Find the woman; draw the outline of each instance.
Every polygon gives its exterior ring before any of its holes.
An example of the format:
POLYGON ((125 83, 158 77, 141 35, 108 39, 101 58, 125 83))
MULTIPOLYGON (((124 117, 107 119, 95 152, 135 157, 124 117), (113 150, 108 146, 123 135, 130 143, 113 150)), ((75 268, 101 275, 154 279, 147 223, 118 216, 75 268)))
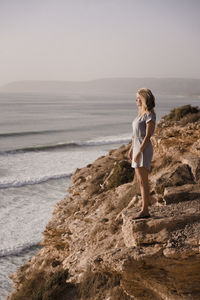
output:
POLYGON ((151 162, 153 154, 153 148, 150 139, 155 129, 156 115, 154 111, 155 103, 155 97, 149 89, 145 88, 142 88, 137 91, 136 96, 136 103, 138 107, 138 116, 133 120, 132 125, 133 128, 132 143, 131 147, 128 153, 129 158, 132 161, 131 166, 135 168, 135 172, 140 188, 142 199, 142 209, 133 219, 150 218, 148 207, 150 201, 149 188, 148 178, 148 174, 151 168, 151 162))

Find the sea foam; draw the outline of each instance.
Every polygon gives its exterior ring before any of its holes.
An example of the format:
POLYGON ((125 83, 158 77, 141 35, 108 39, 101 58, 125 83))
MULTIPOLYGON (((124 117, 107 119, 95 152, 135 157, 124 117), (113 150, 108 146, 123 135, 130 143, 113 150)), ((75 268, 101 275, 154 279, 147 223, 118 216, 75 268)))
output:
POLYGON ((0 156, 1 173, 0 180, 0 188, 16 187, 33 184, 37 184, 43 182, 53 179, 59 178, 68 177, 74 172, 76 168, 80 168, 86 165, 100 156, 106 154, 106 151, 100 151, 96 150, 84 151, 76 150, 78 151, 71 151, 67 151, 51 152, 46 151, 40 152, 22 153, 15 155, 10 154, 8 155, 0 156))
POLYGON ((60 142, 55 144, 45 145, 38 145, 20 148, 3 151, 0 151, 0 155, 15 154, 37 151, 54 150, 67 148, 71 149, 74 148, 78 148, 86 146, 91 146, 106 145, 119 143, 127 143, 129 142, 131 138, 130 134, 124 134, 119 136, 117 135, 100 137, 89 140, 81 141, 76 141, 60 142))

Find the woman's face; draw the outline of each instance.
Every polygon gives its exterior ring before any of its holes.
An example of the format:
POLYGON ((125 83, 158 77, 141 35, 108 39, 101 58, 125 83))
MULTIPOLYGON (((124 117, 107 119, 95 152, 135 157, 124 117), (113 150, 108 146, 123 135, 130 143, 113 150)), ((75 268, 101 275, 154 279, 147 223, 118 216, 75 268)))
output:
POLYGON ((136 105, 139 107, 143 106, 142 105, 142 98, 137 92, 136 95, 136 105))

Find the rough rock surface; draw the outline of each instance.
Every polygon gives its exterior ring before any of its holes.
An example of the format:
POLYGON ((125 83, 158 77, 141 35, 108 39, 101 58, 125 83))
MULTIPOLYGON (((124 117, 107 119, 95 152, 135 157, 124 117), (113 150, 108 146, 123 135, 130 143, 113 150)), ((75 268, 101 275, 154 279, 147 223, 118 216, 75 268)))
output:
POLYGON ((200 131, 200 122, 198 120, 183 126, 176 122, 163 121, 158 124, 152 141, 154 145, 154 157, 150 179, 151 203, 150 209, 151 219, 133 220, 133 215, 140 209, 141 199, 133 169, 129 168, 127 154, 130 144, 112 150, 105 156, 100 157, 92 163, 81 169, 77 169, 71 178, 71 184, 68 196, 56 204, 53 215, 44 232, 43 248, 12 275, 14 283, 14 289, 8 300, 27 299, 34 300, 45 299, 74 300, 78 299, 99 300, 139 299, 144 300, 159 300, 200 299, 200 209, 199 162, 198 149, 193 145, 199 145, 200 131), (115 175, 116 165, 120 166, 115 175))

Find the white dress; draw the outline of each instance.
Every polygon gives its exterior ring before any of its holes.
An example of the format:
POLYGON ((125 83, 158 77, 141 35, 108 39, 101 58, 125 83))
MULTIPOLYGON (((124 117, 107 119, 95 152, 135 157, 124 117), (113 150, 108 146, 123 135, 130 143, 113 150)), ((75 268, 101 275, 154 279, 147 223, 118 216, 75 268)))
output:
POLYGON ((152 113, 146 114, 146 113, 140 117, 137 117, 133 120, 132 125, 133 130, 132 137, 132 143, 133 147, 132 154, 132 162, 131 166, 134 168, 137 167, 146 167, 150 172, 151 167, 151 163, 153 155, 153 148, 150 139, 140 156, 140 160, 139 163, 134 162, 134 158, 138 152, 141 145, 146 134, 146 125, 149 121, 153 120, 152 121, 156 122, 156 115, 154 112, 150 112, 152 113))

